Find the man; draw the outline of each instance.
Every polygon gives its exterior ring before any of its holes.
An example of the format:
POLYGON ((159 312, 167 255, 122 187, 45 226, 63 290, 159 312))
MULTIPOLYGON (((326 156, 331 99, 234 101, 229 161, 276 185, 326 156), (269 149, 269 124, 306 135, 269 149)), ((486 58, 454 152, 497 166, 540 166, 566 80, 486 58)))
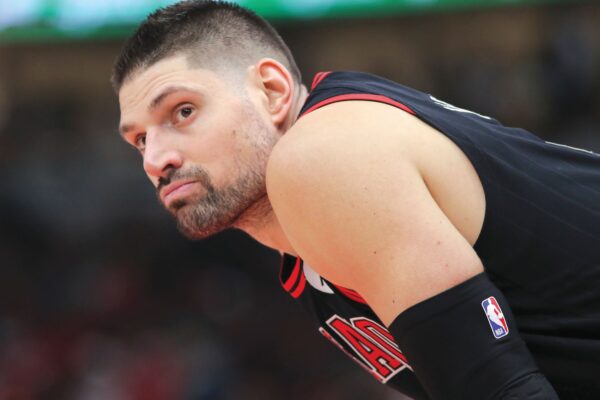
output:
POLYGON ((383 382, 416 399, 556 399, 555 388, 563 399, 600 398, 600 261, 600 157, 592 153, 545 142, 524 130, 505 127, 491 118, 455 107, 428 95, 369 74, 344 72, 318 73, 309 92, 301 83, 300 75, 290 51, 270 25, 252 13, 235 5, 204 0, 176 4, 151 14, 128 41, 114 67, 113 82, 121 101, 121 135, 142 154, 144 168, 164 205, 187 237, 200 239, 234 226, 247 232, 258 241, 283 253, 281 279, 283 287, 316 317, 320 332, 383 382))

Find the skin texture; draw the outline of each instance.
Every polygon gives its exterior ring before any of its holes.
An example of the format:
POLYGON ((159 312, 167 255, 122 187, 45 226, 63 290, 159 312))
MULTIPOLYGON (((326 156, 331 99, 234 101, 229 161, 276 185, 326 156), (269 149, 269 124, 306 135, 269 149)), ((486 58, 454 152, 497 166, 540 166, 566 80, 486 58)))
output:
POLYGON ((286 68, 272 59, 261 59, 242 72, 243 89, 223 77, 235 74, 190 67, 184 56, 174 56, 135 73, 125 83, 120 92, 122 137, 141 151, 147 176, 162 194, 161 200, 187 236, 200 238, 230 227, 242 229, 260 242, 279 251, 301 256, 324 278, 361 293, 386 326, 405 309, 464 281, 482 271, 482 265, 472 247, 480 233, 485 212, 485 198, 480 181, 468 159, 449 139, 411 115, 385 104, 359 101, 335 103, 314 111, 296 122, 297 115, 307 95, 305 87, 295 84, 286 68), (168 87, 176 87, 154 108, 147 108, 168 87), (189 182, 165 197, 174 184, 189 182))
POLYGON ((202 238, 233 226, 249 231, 260 230, 266 244, 274 247, 281 238, 268 239, 271 231, 263 226, 272 220, 272 211, 266 196, 265 171, 270 151, 281 135, 291 125, 294 104, 301 104, 302 87, 295 87, 291 78, 283 66, 275 61, 267 59, 236 75, 229 70, 222 74, 226 79, 207 69, 192 67, 184 56, 174 56, 133 74, 124 84, 119 94, 121 109, 121 132, 124 139, 139 150, 143 158, 144 169, 166 209, 175 217, 182 232, 191 238, 202 238), (165 195, 173 186, 186 183, 171 194, 165 195), (245 83, 243 88, 238 87, 240 80, 245 83))
POLYGON ((446 138, 414 117, 385 104, 353 101, 334 104, 320 109, 302 118, 278 144, 271 155, 267 176, 269 196, 276 214, 293 246, 313 268, 332 281, 358 291, 387 326, 404 310, 468 279, 484 270, 472 246, 482 227, 485 204, 483 192, 476 173, 464 155, 446 138))

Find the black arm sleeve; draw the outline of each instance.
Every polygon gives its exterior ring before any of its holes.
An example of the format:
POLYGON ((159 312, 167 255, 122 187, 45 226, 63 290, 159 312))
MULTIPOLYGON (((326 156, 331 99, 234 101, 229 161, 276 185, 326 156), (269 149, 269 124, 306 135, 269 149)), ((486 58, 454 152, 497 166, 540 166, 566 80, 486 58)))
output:
POLYGON ((390 331, 406 356, 420 382, 434 400, 497 400, 536 399, 553 400, 558 398, 552 387, 538 369, 529 351, 520 336, 513 316, 507 301, 497 287, 482 273, 444 292, 410 308, 398 316, 390 326, 390 331))
POLYGON ((532 373, 521 378, 508 386, 497 396, 493 399, 504 400, 521 400, 525 399, 530 400, 547 400, 558 399, 553 388, 544 376, 540 373, 532 373))

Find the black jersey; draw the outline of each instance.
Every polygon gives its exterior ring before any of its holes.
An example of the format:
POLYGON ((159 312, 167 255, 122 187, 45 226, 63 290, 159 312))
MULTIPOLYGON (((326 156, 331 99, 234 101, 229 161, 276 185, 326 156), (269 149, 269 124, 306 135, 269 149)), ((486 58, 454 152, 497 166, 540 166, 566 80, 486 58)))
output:
MULTIPOLYGON (((341 101, 362 100, 382 102, 414 115, 450 138, 471 161, 482 183, 486 200, 484 225, 474 248, 483 263, 486 273, 503 292, 512 308, 521 334, 541 370, 556 389, 562 399, 600 399, 600 155, 591 152, 545 141, 522 129, 506 127, 490 117, 456 107, 432 96, 371 74, 352 72, 317 73, 310 94, 300 113, 300 117, 328 104, 341 101)), ((322 278, 302 260, 285 255, 281 267, 281 283, 286 290, 315 316, 319 331, 379 380, 416 399, 428 398, 394 339, 358 293, 335 285, 322 278)), ((452 361, 439 354, 440 362, 452 366, 452 361)))

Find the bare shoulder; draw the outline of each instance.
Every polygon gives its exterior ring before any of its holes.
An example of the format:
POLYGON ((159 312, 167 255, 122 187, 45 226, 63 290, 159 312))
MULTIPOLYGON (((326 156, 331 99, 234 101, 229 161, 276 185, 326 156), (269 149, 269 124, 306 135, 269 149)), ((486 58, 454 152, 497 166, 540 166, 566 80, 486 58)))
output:
POLYGON ((364 164, 363 171, 376 160, 380 168, 385 168, 383 160, 389 169, 403 162, 406 168, 414 168, 423 179, 435 201, 471 245, 475 243, 480 233, 485 212, 485 197, 480 179, 466 155, 446 136, 415 116, 387 104, 364 101, 349 101, 332 104, 317 110, 300 119, 276 146, 271 158, 268 171, 271 183, 270 190, 285 190, 290 174, 320 173, 319 168, 332 168, 341 163, 351 163, 359 166, 364 164), (336 165, 325 165, 330 162, 336 165))
POLYGON ((416 118, 394 107, 381 103, 365 101, 347 101, 332 104, 312 112, 298 120, 277 145, 275 152, 276 157, 278 153, 290 151, 296 153, 299 147, 328 144, 331 148, 320 148, 322 152, 339 148, 349 147, 361 143, 368 143, 374 146, 385 143, 392 146, 401 144, 401 147, 393 150, 407 150, 407 146, 418 139, 418 135, 402 134, 416 129, 423 123, 416 118), (371 132, 378 132, 378 136, 373 136, 371 132))
MULTIPOLYGON (((267 170, 267 189, 275 213, 294 248, 323 276, 339 284, 358 290, 384 321, 389 321, 400 311, 470 277, 481 270, 480 262, 468 242, 469 228, 460 227, 464 211, 457 207, 456 178, 478 178, 462 153, 444 136, 413 116, 387 105, 373 102, 352 101, 326 106, 304 117, 282 138, 273 151, 267 170), (447 183, 447 169, 454 168, 454 178, 447 183), (454 222, 452 214, 460 215, 454 222), (450 183, 454 189, 444 189, 450 183)), ((461 197, 465 198, 473 195, 462 193, 461 197)))
POLYGON ((292 181, 297 182, 298 175, 317 174, 314 178, 323 177, 324 169, 332 172, 344 168, 350 163, 355 167, 360 166, 363 171, 374 159, 387 160, 392 164, 409 161, 417 164, 420 157, 418 149, 427 147, 424 142, 426 138, 416 132, 425 125, 416 118, 393 107, 380 103, 364 101, 346 101, 332 104, 317 110, 299 119, 296 123, 282 138, 275 147, 271 155, 267 172, 269 183, 269 189, 277 191, 287 186, 285 182, 292 181))

